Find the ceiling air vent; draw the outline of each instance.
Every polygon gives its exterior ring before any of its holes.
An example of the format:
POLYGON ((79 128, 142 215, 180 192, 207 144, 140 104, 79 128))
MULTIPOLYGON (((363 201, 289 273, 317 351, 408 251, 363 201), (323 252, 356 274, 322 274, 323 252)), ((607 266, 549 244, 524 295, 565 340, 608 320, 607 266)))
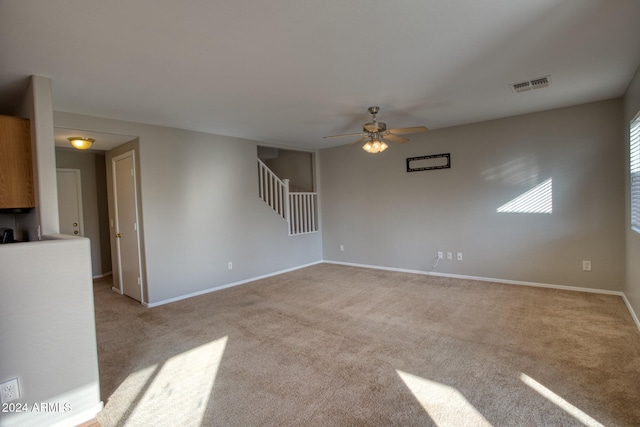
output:
POLYGON ((550 86, 550 76, 546 76, 544 77, 538 78, 528 81, 516 83, 511 85, 511 88, 514 93, 519 93, 528 91, 542 88, 550 86))

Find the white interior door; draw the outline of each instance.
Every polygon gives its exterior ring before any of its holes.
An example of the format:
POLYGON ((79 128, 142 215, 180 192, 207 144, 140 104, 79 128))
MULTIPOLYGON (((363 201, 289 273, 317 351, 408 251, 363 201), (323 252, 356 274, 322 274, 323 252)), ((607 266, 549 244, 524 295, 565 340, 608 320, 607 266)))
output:
POLYGON ((137 211, 137 195, 136 186, 134 152, 131 151, 113 158, 112 162, 114 186, 115 236, 117 251, 117 259, 120 288, 122 293, 142 303, 142 289, 141 266, 137 211))
POLYGON ((65 169, 59 168, 57 171, 57 183, 60 233, 69 235, 84 236, 82 204, 81 177, 81 171, 78 169, 65 169))

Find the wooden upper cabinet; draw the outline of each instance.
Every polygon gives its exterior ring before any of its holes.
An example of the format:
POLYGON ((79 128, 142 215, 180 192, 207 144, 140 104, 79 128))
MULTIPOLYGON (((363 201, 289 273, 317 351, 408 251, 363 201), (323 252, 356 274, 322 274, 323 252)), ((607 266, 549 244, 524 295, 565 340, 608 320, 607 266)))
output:
POLYGON ((26 119, 0 115, 0 209, 11 208, 30 208, 35 206, 30 127, 30 121, 26 119))

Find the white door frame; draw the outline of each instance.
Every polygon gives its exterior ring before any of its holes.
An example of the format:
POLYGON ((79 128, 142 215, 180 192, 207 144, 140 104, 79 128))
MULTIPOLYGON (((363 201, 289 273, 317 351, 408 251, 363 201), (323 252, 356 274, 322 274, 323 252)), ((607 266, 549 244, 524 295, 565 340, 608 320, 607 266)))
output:
POLYGON ((134 197, 135 220, 136 224, 135 229, 135 235, 137 242, 137 249, 139 280, 141 299, 141 304, 146 304, 146 300, 144 292, 142 268, 142 261, 140 239, 140 232, 139 219, 137 181, 136 159, 134 150, 130 150, 122 154, 115 156, 111 159, 112 173, 112 183, 114 204, 113 208, 115 224, 113 224, 115 229, 113 233, 112 239, 115 240, 117 258, 115 263, 119 280, 119 289, 113 289, 124 296, 124 288, 122 276, 120 239, 115 236, 120 232, 120 227, 118 219, 118 199, 116 179, 116 162, 128 157, 132 158, 133 189, 134 197))
POLYGON ((70 173, 75 174, 76 180, 77 207, 78 217, 78 226, 79 236, 84 236, 84 224, 83 205, 82 198, 81 175, 81 169, 63 168, 57 168, 56 173, 60 172, 63 173, 70 173))

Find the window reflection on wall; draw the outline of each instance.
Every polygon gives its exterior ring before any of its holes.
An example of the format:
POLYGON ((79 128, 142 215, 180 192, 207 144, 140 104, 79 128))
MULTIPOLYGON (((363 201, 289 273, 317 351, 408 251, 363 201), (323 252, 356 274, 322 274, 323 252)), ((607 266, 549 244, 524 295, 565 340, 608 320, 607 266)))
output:
POLYGON ((526 192, 503 205, 498 208, 496 212, 503 213, 552 213, 553 206, 552 199, 552 178, 550 178, 526 192))

